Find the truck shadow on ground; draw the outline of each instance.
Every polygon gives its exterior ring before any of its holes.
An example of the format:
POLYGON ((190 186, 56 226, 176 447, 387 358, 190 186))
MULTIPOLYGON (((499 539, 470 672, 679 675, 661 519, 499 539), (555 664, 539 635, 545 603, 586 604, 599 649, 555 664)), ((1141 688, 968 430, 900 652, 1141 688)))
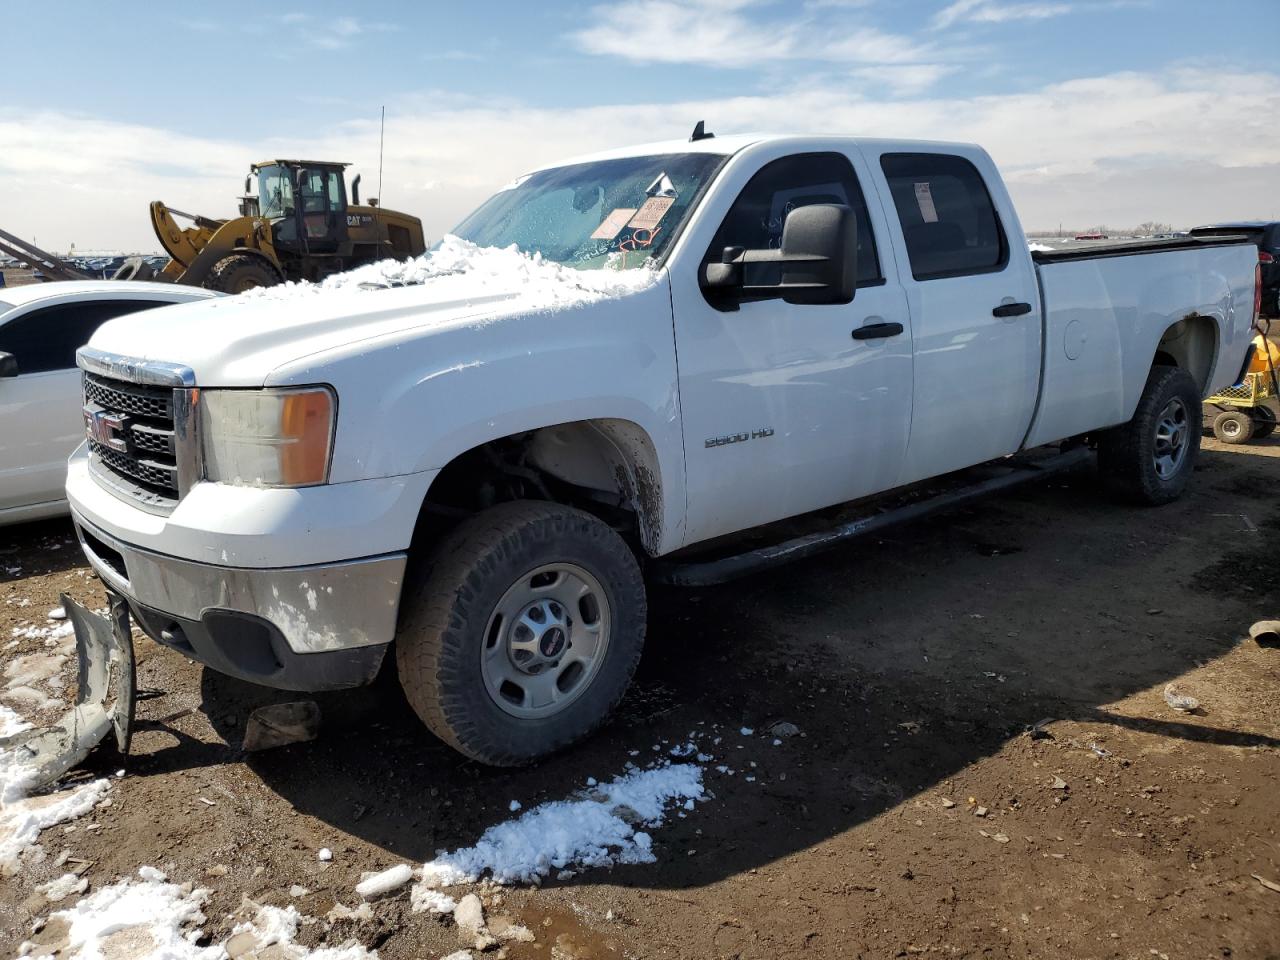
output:
MULTIPOLYGON (((1280 592, 1271 576, 1242 581, 1233 570, 1274 570, 1280 560, 1280 510, 1272 504, 1276 458, 1206 450, 1189 495, 1158 511, 1117 506, 1101 495, 1089 470, 890 532, 885 536, 727 586, 696 591, 654 590, 646 652, 633 692, 603 732, 577 748, 526 770, 492 770, 465 760, 424 731, 404 701, 389 670, 372 688, 320 697, 326 725, 321 740, 252 756, 246 761, 265 782, 299 810, 410 862, 475 843, 486 827, 509 818, 512 798, 525 806, 569 796, 591 776, 607 781, 630 761, 645 765, 695 733, 699 748, 717 757, 705 767, 712 800, 653 834, 661 866, 628 866, 582 876, 587 881, 676 888, 711 883, 820 843, 945 782, 1044 719, 1084 719, 1167 736, 1224 744, 1280 746, 1275 738, 1228 728, 1228 717, 1179 717, 1153 707, 1150 718, 1134 719, 1106 708, 1120 698, 1162 685, 1233 648, 1253 620, 1280 613, 1280 592), (796 724, 803 733, 777 745, 763 732, 778 719, 796 724)), ((203 706, 228 744, 238 745, 243 717, 255 705, 289 697, 204 671, 203 706)))

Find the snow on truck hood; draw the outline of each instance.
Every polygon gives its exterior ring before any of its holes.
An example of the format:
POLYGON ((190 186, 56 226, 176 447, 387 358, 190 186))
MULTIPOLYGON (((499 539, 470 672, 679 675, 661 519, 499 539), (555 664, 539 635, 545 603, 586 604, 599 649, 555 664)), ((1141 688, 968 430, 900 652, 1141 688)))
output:
POLYGON ((137 313, 105 323, 89 342, 90 347, 133 358, 182 364, 194 369, 197 384, 205 386, 261 386, 279 366, 360 343, 375 347, 378 340, 408 333, 577 307, 643 290, 656 282, 656 272, 648 268, 579 270, 521 253, 515 248, 482 248, 454 237, 446 237, 435 250, 409 261, 382 261, 331 277, 320 283, 288 283, 243 294, 137 313))

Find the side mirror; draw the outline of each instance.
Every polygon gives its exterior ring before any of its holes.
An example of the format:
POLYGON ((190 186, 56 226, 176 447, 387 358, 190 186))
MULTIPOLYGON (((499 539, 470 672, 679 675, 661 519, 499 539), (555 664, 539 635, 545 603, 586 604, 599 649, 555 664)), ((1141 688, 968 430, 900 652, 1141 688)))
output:
POLYGON ((800 304, 842 304, 852 302, 856 288, 857 223, 852 209, 846 205, 814 204, 793 209, 784 223, 780 250, 749 250, 739 247, 725 247, 720 263, 705 264, 701 285, 706 289, 746 299, 782 298, 786 302, 800 304), (745 267, 753 264, 775 264, 781 267, 780 280, 774 284, 745 283, 745 267))
POLYGON ((0 352, 0 379, 7 378, 16 378, 19 374, 19 369, 17 359, 13 354, 6 352, 0 352))

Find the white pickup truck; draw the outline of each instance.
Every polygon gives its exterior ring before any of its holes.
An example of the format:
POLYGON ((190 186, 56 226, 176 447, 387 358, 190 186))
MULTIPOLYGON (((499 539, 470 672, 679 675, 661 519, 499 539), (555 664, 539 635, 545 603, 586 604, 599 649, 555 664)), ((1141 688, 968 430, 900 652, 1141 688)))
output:
POLYGON ((67 492, 88 561, 150 637, 220 671, 283 690, 325 690, 370 682, 392 648, 405 694, 428 728, 465 754, 493 765, 528 762, 588 735, 622 698, 641 654, 646 624, 645 571, 662 567, 669 579, 708 582, 865 531, 862 521, 760 551, 758 528, 995 460, 1016 474, 1017 454, 1049 445, 1097 459, 1105 480, 1133 501, 1159 505, 1180 495, 1199 453, 1202 398, 1240 379, 1257 307, 1257 250, 1242 238, 1191 239, 1053 254, 1031 253, 993 161, 976 145, 821 137, 701 137, 592 155, 530 173, 493 195, 422 261, 362 268, 351 280, 184 305, 109 322, 80 353, 88 439, 70 460, 67 492), (728 536, 752 530, 753 551, 735 557, 728 536), (714 540, 718 559, 699 562, 698 551, 714 540))

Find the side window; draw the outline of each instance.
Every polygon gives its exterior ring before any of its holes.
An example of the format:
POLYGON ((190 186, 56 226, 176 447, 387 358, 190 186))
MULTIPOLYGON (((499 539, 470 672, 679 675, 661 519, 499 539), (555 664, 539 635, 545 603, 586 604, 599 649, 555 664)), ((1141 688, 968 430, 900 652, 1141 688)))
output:
POLYGON ((881 165, 889 186, 902 228, 914 279, 920 280, 996 271, 1004 267, 1008 259, 1007 242, 985 183, 976 168, 964 158, 952 155, 899 153, 882 155, 881 165))
MULTIPOLYGON (((857 270, 859 287, 883 282, 865 201, 852 166, 846 157, 837 153, 815 153, 790 156, 769 163, 754 175, 736 199, 717 232, 706 255, 706 262, 719 262, 725 246, 740 246, 749 249, 774 249, 780 247, 785 218, 793 209, 810 204, 841 204, 853 208, 857 224, 857 270)), ((777 282, 777 277, 764 276, 770 271, 780 273, 780 266, 764 264, 748 264, 746 278, 748 284, 777 282)))
POLYGON ((0 351, 11 353, 17 360, 19 375, 75 368, 75 351, 90 339, 100 325, 113 318, 166 304, 161 301, 104 301, 61 304, 34 310, 0 326, 0 351))

